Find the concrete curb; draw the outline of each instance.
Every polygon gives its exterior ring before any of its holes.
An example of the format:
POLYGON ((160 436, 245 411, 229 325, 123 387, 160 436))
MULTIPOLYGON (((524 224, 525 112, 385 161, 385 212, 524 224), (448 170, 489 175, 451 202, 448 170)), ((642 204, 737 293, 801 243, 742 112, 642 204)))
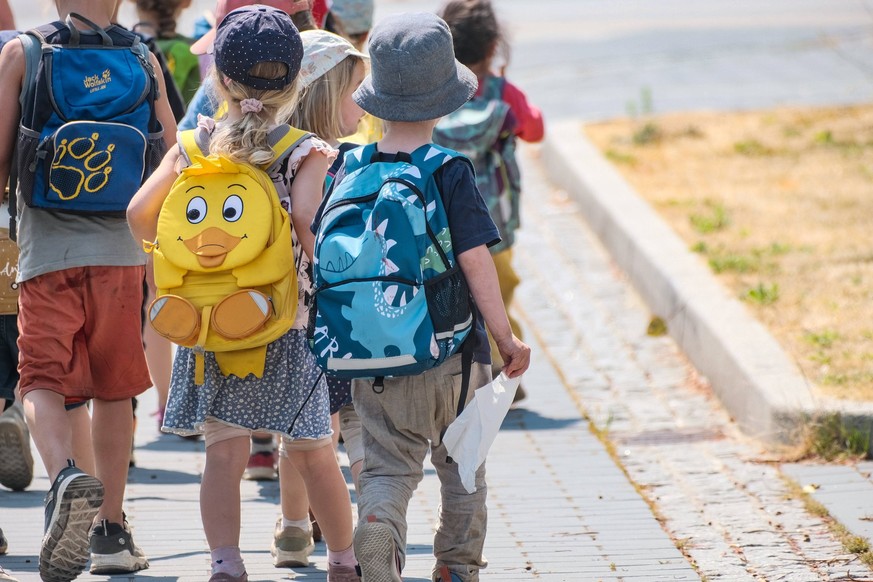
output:
POLYGON ((702 262, 583 135, 580 122, 564 122, 550 127, 543 148, 543 158, 553 181, 566 190, 580 203, 587 221, 653 312, 667 322, 669 332, 700 373, 706 376, 725 407, 747 434, 766 441, 785 444, 795 442, 811 417, 834 413, 842 414, 845 422, 867 433, 873 442, 873 403, 844 402, 818 397, 797 366, 764 327, 750 315, 741 302, 731 296, 702 262))

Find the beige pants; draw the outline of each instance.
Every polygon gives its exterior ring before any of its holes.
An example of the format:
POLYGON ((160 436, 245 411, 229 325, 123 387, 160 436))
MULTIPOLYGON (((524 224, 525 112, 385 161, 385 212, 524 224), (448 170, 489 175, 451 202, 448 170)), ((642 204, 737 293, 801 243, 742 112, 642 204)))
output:
MULTIPOLYGON (((482 554, 487 524, 485 463, 476 472, 476 493, 468 494, 461 483, 457 465, 447 461, 447 451, 440 438, 445 429, 455 418, 461 387, 461 354, 456 354, 436 368, 415 376, 384 378, 384 389, 374 392, 372 380, 354 380, 352 386, 353 400, 362 424, 364 459, 359 484, 359 523, 366 523, 370 515, 391 528, 402 566, 405 562, 407 531, 406 515, 410 498, 423 476, 423 464, 428 451, 441 484, 441 507, 434 543, 435 571, 444 565, 467 582, 478 581, 478 570, 487 565, 482 554)), ((468 398, 472 398, 474 390, 492 381, 488 364, 473 363, 468 398)))

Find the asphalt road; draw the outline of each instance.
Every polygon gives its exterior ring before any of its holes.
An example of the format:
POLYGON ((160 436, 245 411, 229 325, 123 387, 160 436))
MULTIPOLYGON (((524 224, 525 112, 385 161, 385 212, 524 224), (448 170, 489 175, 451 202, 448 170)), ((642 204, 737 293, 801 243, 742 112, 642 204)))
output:
MULTIPOLYGON (((873 0, 749 0, 698 2, 691 0, 624 0, 609 2, 597 0, 493 0, 514 44, 508 73, 546 113, 547 119, 602 119, 646 110, 646 94, 650 95, 653 112, 699 109, 729 110, 768 107, 776 105, 839 104, 869 101, 873 95, 873 0)), ((11 0, 21 29, 53 17, 54 3, 44 0, 11 0)), ((390 13, 412 10, 436 10, 442 2, 431 0, 377 0, 376 19, 390 13)), ((214 5, 213 0, 195 0, 180 20, 179 31, 190 34, 193 21, 214 5)), ((122 0, 121 22, 130 24, 136 21, 132 1, 122 0)))

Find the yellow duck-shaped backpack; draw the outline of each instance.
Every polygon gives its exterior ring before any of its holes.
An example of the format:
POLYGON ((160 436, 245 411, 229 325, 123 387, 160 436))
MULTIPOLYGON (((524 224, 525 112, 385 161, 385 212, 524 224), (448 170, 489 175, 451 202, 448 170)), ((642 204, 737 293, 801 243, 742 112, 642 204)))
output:
POLYGON ((275 145, 273 162, 267 168, 259 168, 216 155, 205 155, 196 138, 195 130, 180 132, 179 141, 191 163, 175 180, 158 216, 156 241, 144 241, 144 249, 153 255, 156 298, 149 307, 148 318, 156 332, 181 346, 193 348, 195 352, 195 384, 204 383, 204 351, 214 352, 222 374, 243 377, 249 374, 263 376, 267 345, 284 335, 293 325, 298 303, 298 291, 292 244, 292 228, 289 215, 281 206, 277 192, 268 172, 310 134, 291 127, 275 145))

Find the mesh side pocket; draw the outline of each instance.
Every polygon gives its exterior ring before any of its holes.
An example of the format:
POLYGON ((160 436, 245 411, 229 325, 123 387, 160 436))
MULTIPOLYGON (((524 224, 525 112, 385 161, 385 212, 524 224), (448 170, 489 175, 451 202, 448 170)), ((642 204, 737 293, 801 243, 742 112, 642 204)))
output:
POLYGON ((425 289, 428 309, 436 334, 450 333, 461 330, 455 328, 470 320, 471 311, 468 285, 459 267, 455 267, 426 282, 425 289))
POLYGON ((157 137, 149 136, 146 152, 144 180, 149 177, 160 164, 167 150, 166 142, 162 136, 157 137))
POLYGON ((29 199, 34 187, 35 177, 35 173, 29 169, 32 162, 34 161, 39 143, 39 136, 31 136, 21 131, 18 136, 16 156, 16 161, 18 172, 18 191, 23 193, 29 199))

